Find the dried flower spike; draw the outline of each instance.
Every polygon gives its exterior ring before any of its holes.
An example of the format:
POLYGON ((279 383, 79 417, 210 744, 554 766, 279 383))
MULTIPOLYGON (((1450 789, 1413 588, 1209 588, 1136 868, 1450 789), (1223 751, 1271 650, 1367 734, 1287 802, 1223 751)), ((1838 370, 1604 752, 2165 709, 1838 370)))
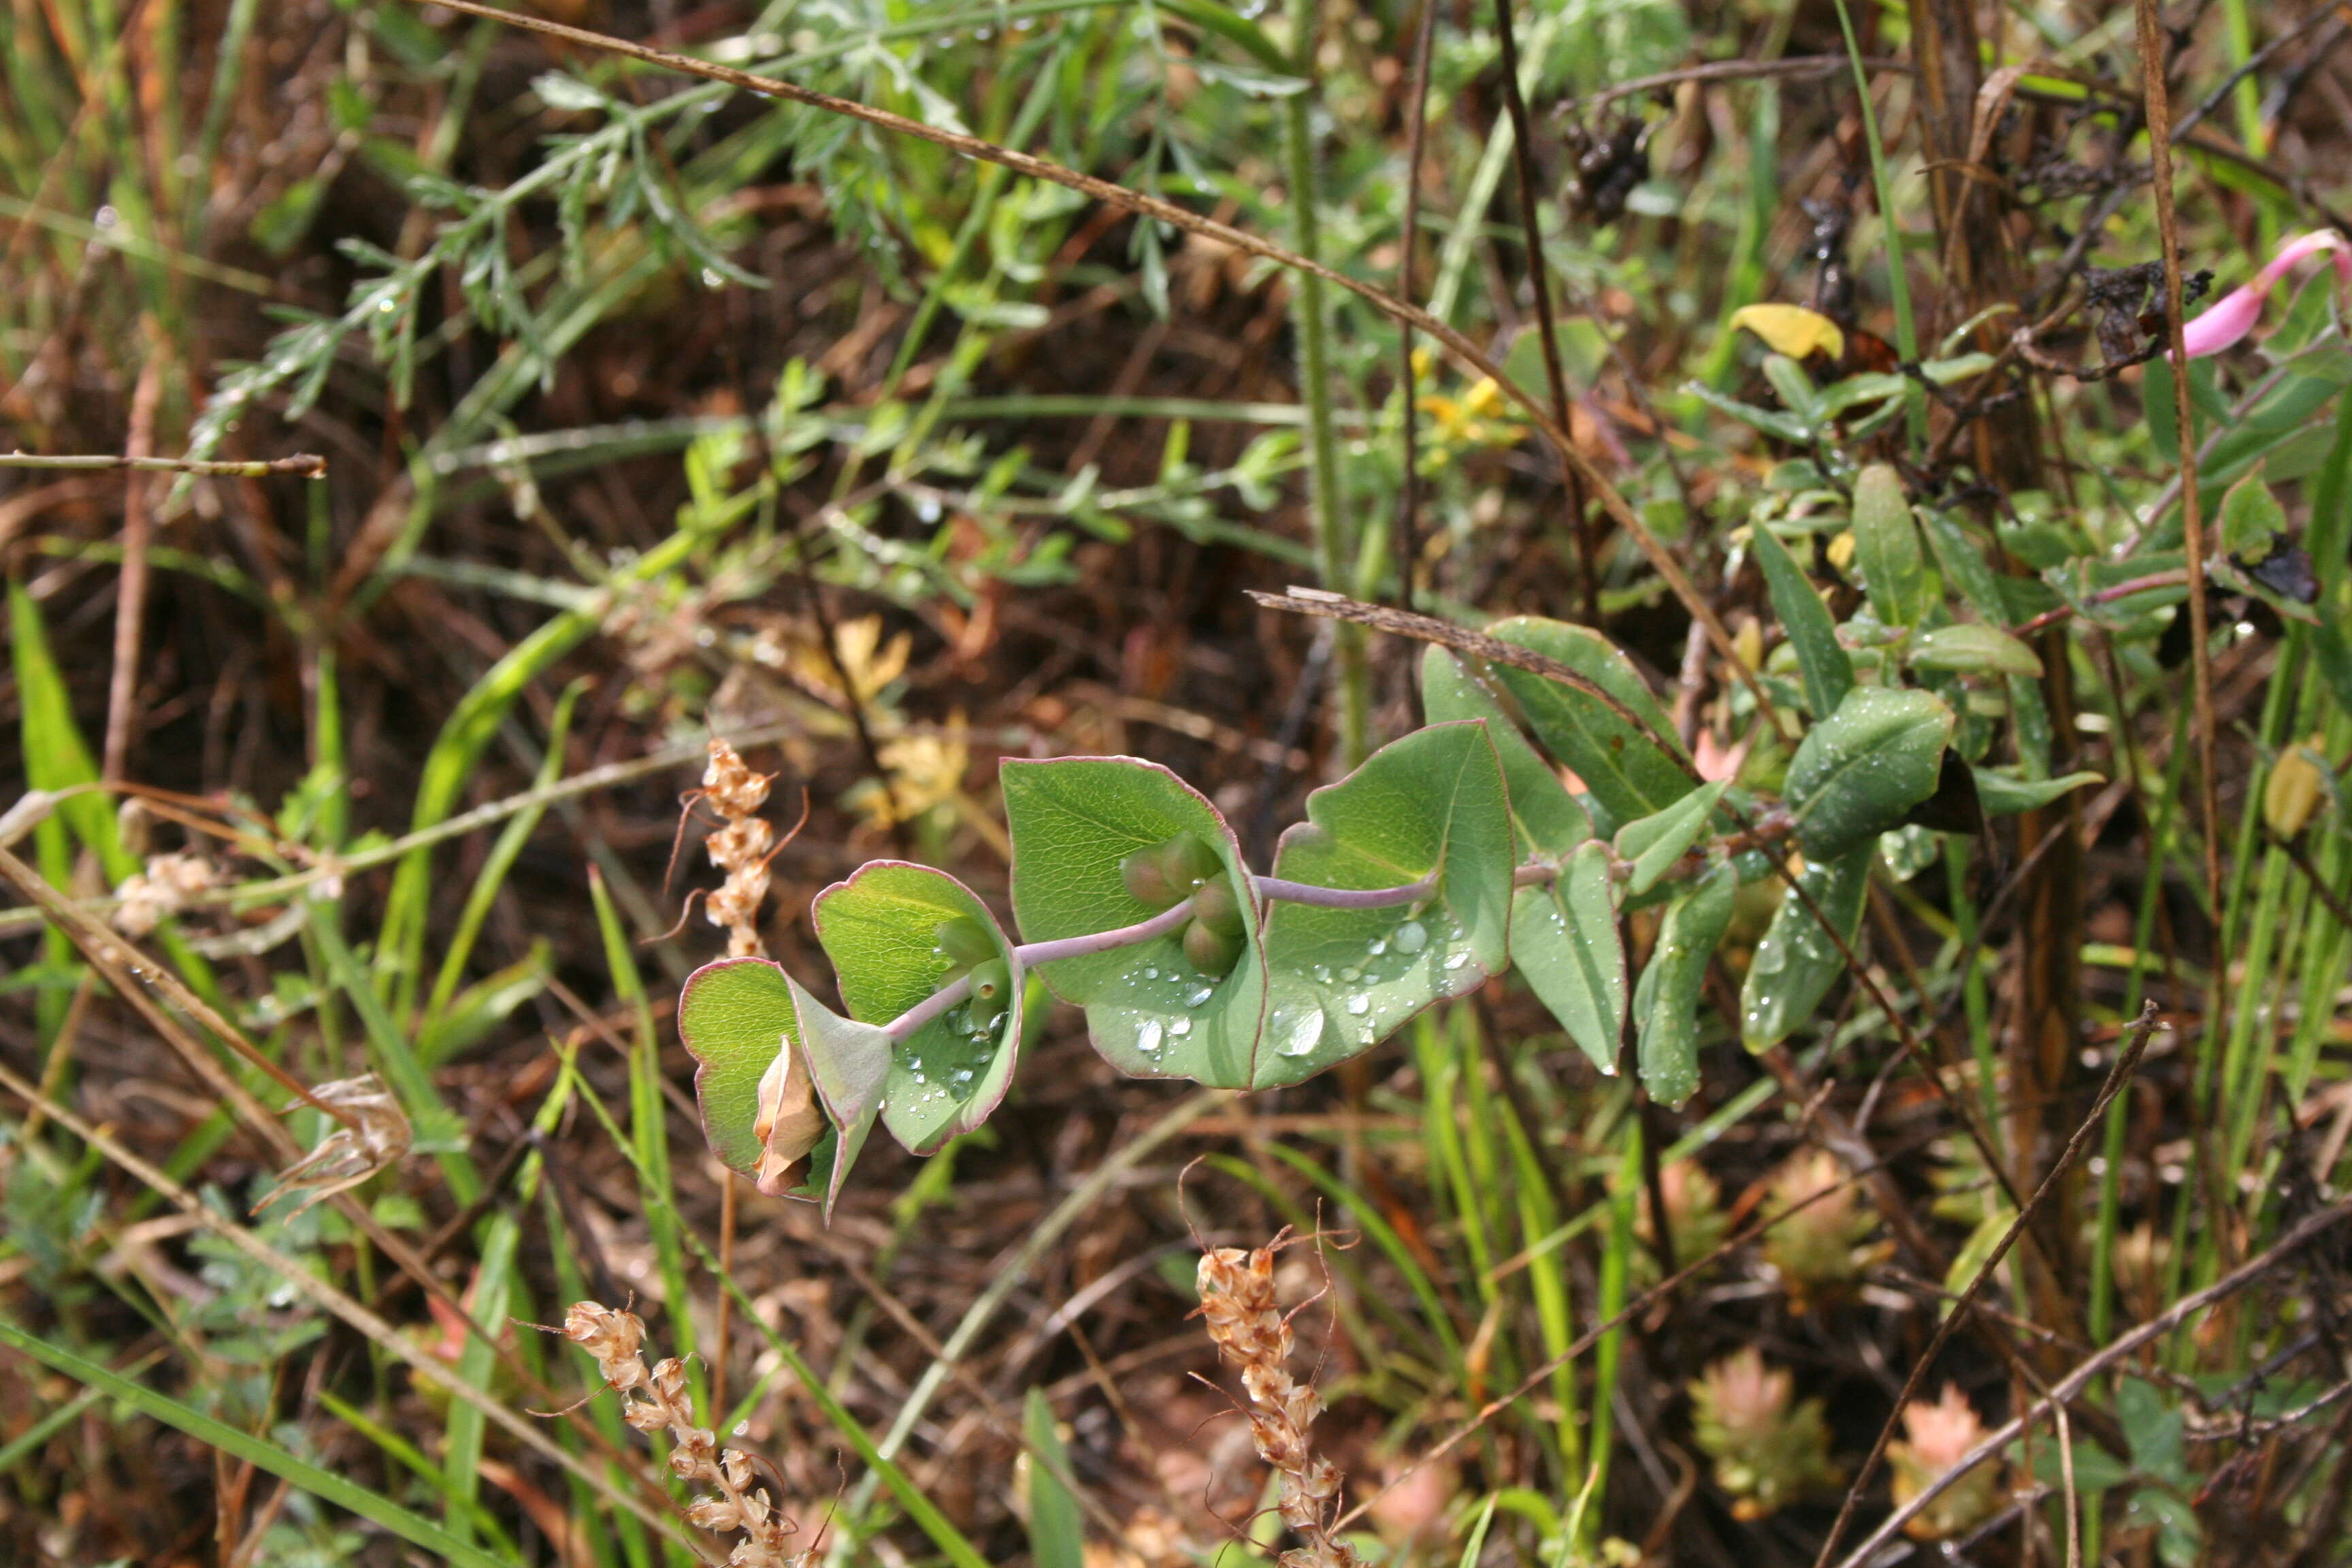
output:
POLYGON ((759 956, 763 947, 758 930, 759 913, 769 886, 768 860, 773 846, 773 826, 760 815, 775 776, 754 772, 728 742, 715 738, 710 743, 701 797, 723 818, 723 826, 708 838, 705 847, 713 864, 727 874, 726 881, 706 902, 709 921, 730 931, 730 957, 759 956))
MULTIPOLYGON (((311 1101, 346 1112, 351 1121, 335 1123, 313 1150, 281 1173, 278 1185, 256 1205, 256 1211, 298 1191, 308 1195, 286 1217, 289 1220, 331 1197, 355 1186, 404 1157, 412 1145, 413 1129, 398 1101, 375 1075, 321 1083, 310 1091, 311 1101)), ((286 1107, 289 1111, 304 1102, 297 1101, 286 1107)))
POLYGON ((205 857, 186 852, 152 857, 143 870, 126 879, 117 890, 121 901, 112 918, 116 928, 136 939, 150 934, 163 920, 184 910, 194 897, 215 886, 221 879, 217 868, 205 857))
POLYGON ((1274 1280, 1274 1259, 1285 1238, 1277 1237, 1274 1244, 1253 1250, 1230 1247, 1210 1249, 1202 1257, 1197 1274, 1201 1313, 1213 1343, 1240 1369, 1244 1388, 1255 1408, 1250 1413, 1252 1436, 1258 1454, 1280 1477, 1279 1510, 1286 1523, 1307 1541, 1308 1545, 1282 1553, 1279 1568, 1360 1568, 1360 1559, 1352 1548, 1328 1532, 1342 1479, 1336 1466, 1313 1453, 1307 1435, 1323 1406, 1314 1387, 1296 1382, 1284 1365, 1295 1343, 1289 1321, 1280 1309, 1274 1280))
POLYGON ((624 1420, 641 1432, 667 1431, 674 1443, 668 1466, 678 1479, 715 1488, 715 1493, 693 1497, 681 1511, 689 1525, 718 1533, 744 1533, 729 1556, 730 1568, 807 1568, 818 1559, 817 1549, 793 1554, 787 1550, 791 1529, 764 1488, 754 1488, 751 1460, 739 1449, 719 1449, 714 1434, 695 1421, 682 1361, 668 1357, 648 1369, 641 1357, 646 1327, 633 1313, 583 1300, 567 1310, 562 1333, 597 1360, 604 1383, 622 1395, 624 1420))

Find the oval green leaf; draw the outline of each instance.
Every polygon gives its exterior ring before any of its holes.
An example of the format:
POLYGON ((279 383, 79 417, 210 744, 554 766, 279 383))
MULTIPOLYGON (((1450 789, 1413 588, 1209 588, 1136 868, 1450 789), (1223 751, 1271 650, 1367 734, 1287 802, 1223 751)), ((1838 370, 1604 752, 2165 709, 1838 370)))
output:
POLYGON ((1836 860, 1811 863, 1783 898, 1754 955, 1741 995, 1742 1038, 1748 1051, 1759 1053, 1779 1043, 1814 1013, 1846 963, 1839 942, 1850 952, 1858 933, 1875 847, 1867 845, 1836 860))
POLYGON ((1881 622, 1887 626, 1906 627, 1917 625, 1926 608, 1924 552, 1914 517, 1898 474, 1891 465, 1874 464, 1862 468, 1853 486, 1853 518, 1856 560, 1868 597, 1881 622))
POLYGON ((1591 820, 1550 767, 1523 737, 1496 696, 1453 652, 1433 644, 1425 650, 1421 672, 1423 711, 1429 723, 1484 720, 1497 753, 1510 795, 1512 813, 1525 847, 1538 856, 1556 860, 1591 837, 1591 820))
POLYGON ((1763 572, 1772 605, 1789 638, 1801 670, 1808 705, 1818 718, 1834 712, 1854 684, 1851 658, 1837 639, 1834 620, 1804 573, 1777 536, 1760 523, 1750 531, 1752 552, 1763 572))
POLYGON ((1954 713, 1940 699, 1925 690, 1860 687, 1852 691, 1833 714, 1811 728, 1791 761, 1783 795, 1797 820, 1799 840, 1809 861, 1835 859, 1873 842, 1879 833, 1899 825, 1909 808, 1936 791, 1941 756, 1954 729, 1954 713))
POLYGON ((1633 862, 1628 891, 1636 896, 1648 892, 1706 832, 1710 816, 1727 786, 1729 781, 1718 781, 1694 791, 1664 810, 1627 825, 1615 835, 1616 857, 1633 862))
POLYGON ((818 939, 835 968, 849 1019, 869 1026, 886 1025, 935 993, 958 965, 940 947, 940 926, 962 920, 987 935, 1012 975, 1009 1005, 991 1027, 974 1020, 970 1004, 959 1005, 895 1044, 881 1100, 882 1119, 895 1138, 915 1153, 930 1153, 951 1137, 979 1126, 1003 1098, 1013 1070, 1021 1033, 1020 966, 1015 951, 983 902, 955 878, 929 868, 898 861, 875 861, 818 894, 812 909, 818 939))
POLYGON ((1604 1074, 1614 1074, 1630 998, 1627 963, 1616 915, 1610 850, 1597 840, 1578 847, 1554 882, 1518 889, 1512 902, 1511 957, 1520 974, 1582 1051, 1604 1074))
POLYGON ((1487 628, 1496 638, 1550 658, 1574 670, 1607 695, 1603 697, 1507 666, 1496 667, 1496 675, 1521 709, 1543 746, 1572 770, 1616 824, 1628 822, 1663 809, 1693 790, 1698 783, 1665 715, 1627 657, 1596 631, 1539 617, 1523 616, 1506 620, 1487 628))
POLYGON ((1436 875, 1433 895, 1416 903, 1369 910, 1341 910, 1286 901, 1273 902, 1265 918, 1271 1007, 1252 1083, 1259 1088, 1298 1081, 1370 1047, 1433 1001, 1467 994, 1507 963, 1516 852, 1505 778, 1484 721, 1432 724, 1384 747, 1348 777, 1307 797, 1307 820, 1286 831, 1276 853, 1275 876, 1318 887, 1358 889, 1399 887, 1436 875))
POLYGON ((1697 1088, 1697 1013, 1707 962, 1724 937, 1735 907, 1738 875, 1733 865, 1723 861, 1669 905, 1662 921, 1656 942, 1637 987, 1633 1005, 1640 1023, 1636 1054, 1643 1083, 1653 1099, 1668 1107, 1680 1107, 1697 1088))
POLYGON ((782 966, 765 958, 726 958, 702 966, 687 978, 679 998, 677 1023, 681 1041, 698 1064, 695 1084, 708 1142, 721 1163, 742 1175, 757 1175, 761 1148, 754 1131, 760 1081, 781 1050, 798 1042, 798 1029, 792 984, 782 966))
MULTIPOLYGON (((1121 860, 1189 832, 1213 847, 1240 888, 1248 875, 1238 843, 1217 808, 1163 766, 1123 756, 1005 760, 999 773, 1013 845, 1012 900, 1022 934, 1029 942, 1055 941, 1138 924, 1162 911, 1135 899, 1122 879, 1121 860)), ((1254 899, 1237 900, 1244 921, 1242 955, 1221 979, 1205 976, 1183 955, 1181 936, 1042 964, 1038 971, 1056 995, 1086 1009, 1091 1040, 1107 1060, 1134 1077, 1190 1078, 1211 1087, 1246 1088, 1253 1082, 1266 991, 1263 940, 1254 899)))
POLYGON ((2029 646, 2009 633, 1986 624, 1970 622, 1950 625, 1918 634, 1912 641, 1906 661, 1914 667, 1965 673, 1996 673, 2038 679, 2042 675, 2042 662, 2029 646))

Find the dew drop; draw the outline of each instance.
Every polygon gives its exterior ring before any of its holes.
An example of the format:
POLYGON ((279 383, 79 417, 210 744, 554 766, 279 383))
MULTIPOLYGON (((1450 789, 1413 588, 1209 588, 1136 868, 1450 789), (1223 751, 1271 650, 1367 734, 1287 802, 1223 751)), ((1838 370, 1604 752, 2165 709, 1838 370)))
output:
POLYGON ((1351 1015, 1360 1016, 1368 1013, 1370 1005, 1369 996, 1360 993, 1349 996, 1345 1004, 1347 1011, 1351 1015))
POLYGON ((1367 952, 1369 955, 1377 957, 1386 953, 1389 944, 1387 937, 1375 937, 1368 943, 1367 952))
POLYGON ((1333 980, 1332 971, 1328 965, 1318 964, 1314 966, 1311 972, 1318 984, 1329 984, 1333 980))
POLYGON ((1190 1017, 1181 1016, 1171 1021, 1168 1026, 1169 1034, 1179 1038, 1189 1035, 1192 1026, 1192 1021, 1190 1017))
POLYGON ((1427 946, 1429 938, 1426 927, 1418 921, 1408 921, 1395 931, 1394 943, 1400 952, 1407 954, 1418 953, 1427 946))
POLYGON ((1301 1057, 1309 1054, 1319 1042, 1325 1025, 1325 1016, 1318 1007, 1308 1007, 1292 1015, 1278 1009, 1270 1021, 1270 1026, 1276 1035, 1276 1050, 1284 1056, 1301 1057))
POLYGON ((1213 988, 1206 985, 1197 988, 1185 998, 1187 1007, 1197 1008, 1206 1004, 1213 995, 1213 988))
POLYGON ((1144 973, 1145 978, 1155 980, 1160 977, 1160 971, 1155 966, 1146 967, 1144 973))
POLYGON ((1452 953, 1444 961, 1443 967, 1449 972, 1461 970, 1466 964, 1468 957, 1466 952, 1457 951, 1452 953))
POLYGON ((1360 968, 1349 966, 1339 970, 1339 979, 1346 984, 1354 984, 1361 982, 1364 973, 1360 968))
POLYGON ((1156 1053, 1162 1044, 1163 1027, 1160 1021, 1153 1019, 1145 1021, 1139 1028, 1137 1038, 1137 1047, 1143 1053, 1148 1055, 1156 1053))

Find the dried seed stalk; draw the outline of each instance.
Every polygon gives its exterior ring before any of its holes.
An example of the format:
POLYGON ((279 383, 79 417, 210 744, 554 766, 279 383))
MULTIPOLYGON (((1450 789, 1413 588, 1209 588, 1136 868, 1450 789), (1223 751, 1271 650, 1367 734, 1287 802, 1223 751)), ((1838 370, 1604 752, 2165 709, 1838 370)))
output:
POLYGON ((708 838, 706 847, 712 863, 727 874, 726 881, 706 902, 709 921, 728 930, 730 957, 762 956, 763 945, 758 931, 759 912, 769 887, 768 861, 774 847, 772 825, 758 814, 765 803, 775 775, 755 773, 727 741, 713 738, 709 744, 709 762, 703 780, 703 797, 723 820, 723 826, 708 838))
POLYGON ((1278 1236, 1273 1244, 1253 1250, 1230 1247, 1209 1249, 1201 1259, 1197 1276, 1202 1315, 1210 1336, 1225 1357, 1240 1368, 1244 1387, 1255 1408, 1248 1413, 1256 1452, 1280 1475, 1280 1511, 1285 1522, 1309 1543, 1281 1554, 1280 1568, 1360 1568, 1361 1560, 1351 1547, 1329 1532, 1343 1477, 1334 1465, 1313 1453, 1307 1433, 1324 1406, 1314 1387, 1293 1379, 1284 1365, 1295 1343, 1289 1320, 1280 1309, 1274 1282, 1274 1259, 1285 1238, 1278 1236))
POLYGON ((641 1432, 668 1431, 674 1444, 669 1468, 678 1478, 715 1489, 715 1495, 694 1496, 683 1510, 683 1517, 694 1527, 719 1533, 744 1532, 729 1557, 730 1568, 810 1568, 819 1555, 817 1549, 796 1553, 787 1551, 792 1527, 781 1515, 765 1489, 753 1487, 752 1461, 738 1448, 719 1449, 714 1433, 695 1421, 682 1361, 667 1357, 648 1370, 641 1353, 646 1327, 633 1313, 583 1300, 567 1310, 562 1335, 595 1357, 605 1383, 624 1398, 624 1420, 641 1432))

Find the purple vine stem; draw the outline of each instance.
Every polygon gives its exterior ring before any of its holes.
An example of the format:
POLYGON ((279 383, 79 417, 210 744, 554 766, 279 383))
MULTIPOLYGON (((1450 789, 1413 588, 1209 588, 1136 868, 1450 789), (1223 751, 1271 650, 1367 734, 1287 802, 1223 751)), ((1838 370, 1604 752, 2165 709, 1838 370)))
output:
POLYGON ((1262 876, 1252 878, 1253 888, 1261 900, 1283 901, 1344 910, 1373 910, 1416 902, 1432 895, 1438 886, 1439 877, 1433 872, 1412 884, 1384 889, 1348 889, 1323 888, 1262 876))
POLYGON ((903 1042, 926 1025, 940 1016, 970 995, 971 988, 971 973, 967 973, 937 991, 883 1027, 885 1032, 895 1040, 903 1042))

